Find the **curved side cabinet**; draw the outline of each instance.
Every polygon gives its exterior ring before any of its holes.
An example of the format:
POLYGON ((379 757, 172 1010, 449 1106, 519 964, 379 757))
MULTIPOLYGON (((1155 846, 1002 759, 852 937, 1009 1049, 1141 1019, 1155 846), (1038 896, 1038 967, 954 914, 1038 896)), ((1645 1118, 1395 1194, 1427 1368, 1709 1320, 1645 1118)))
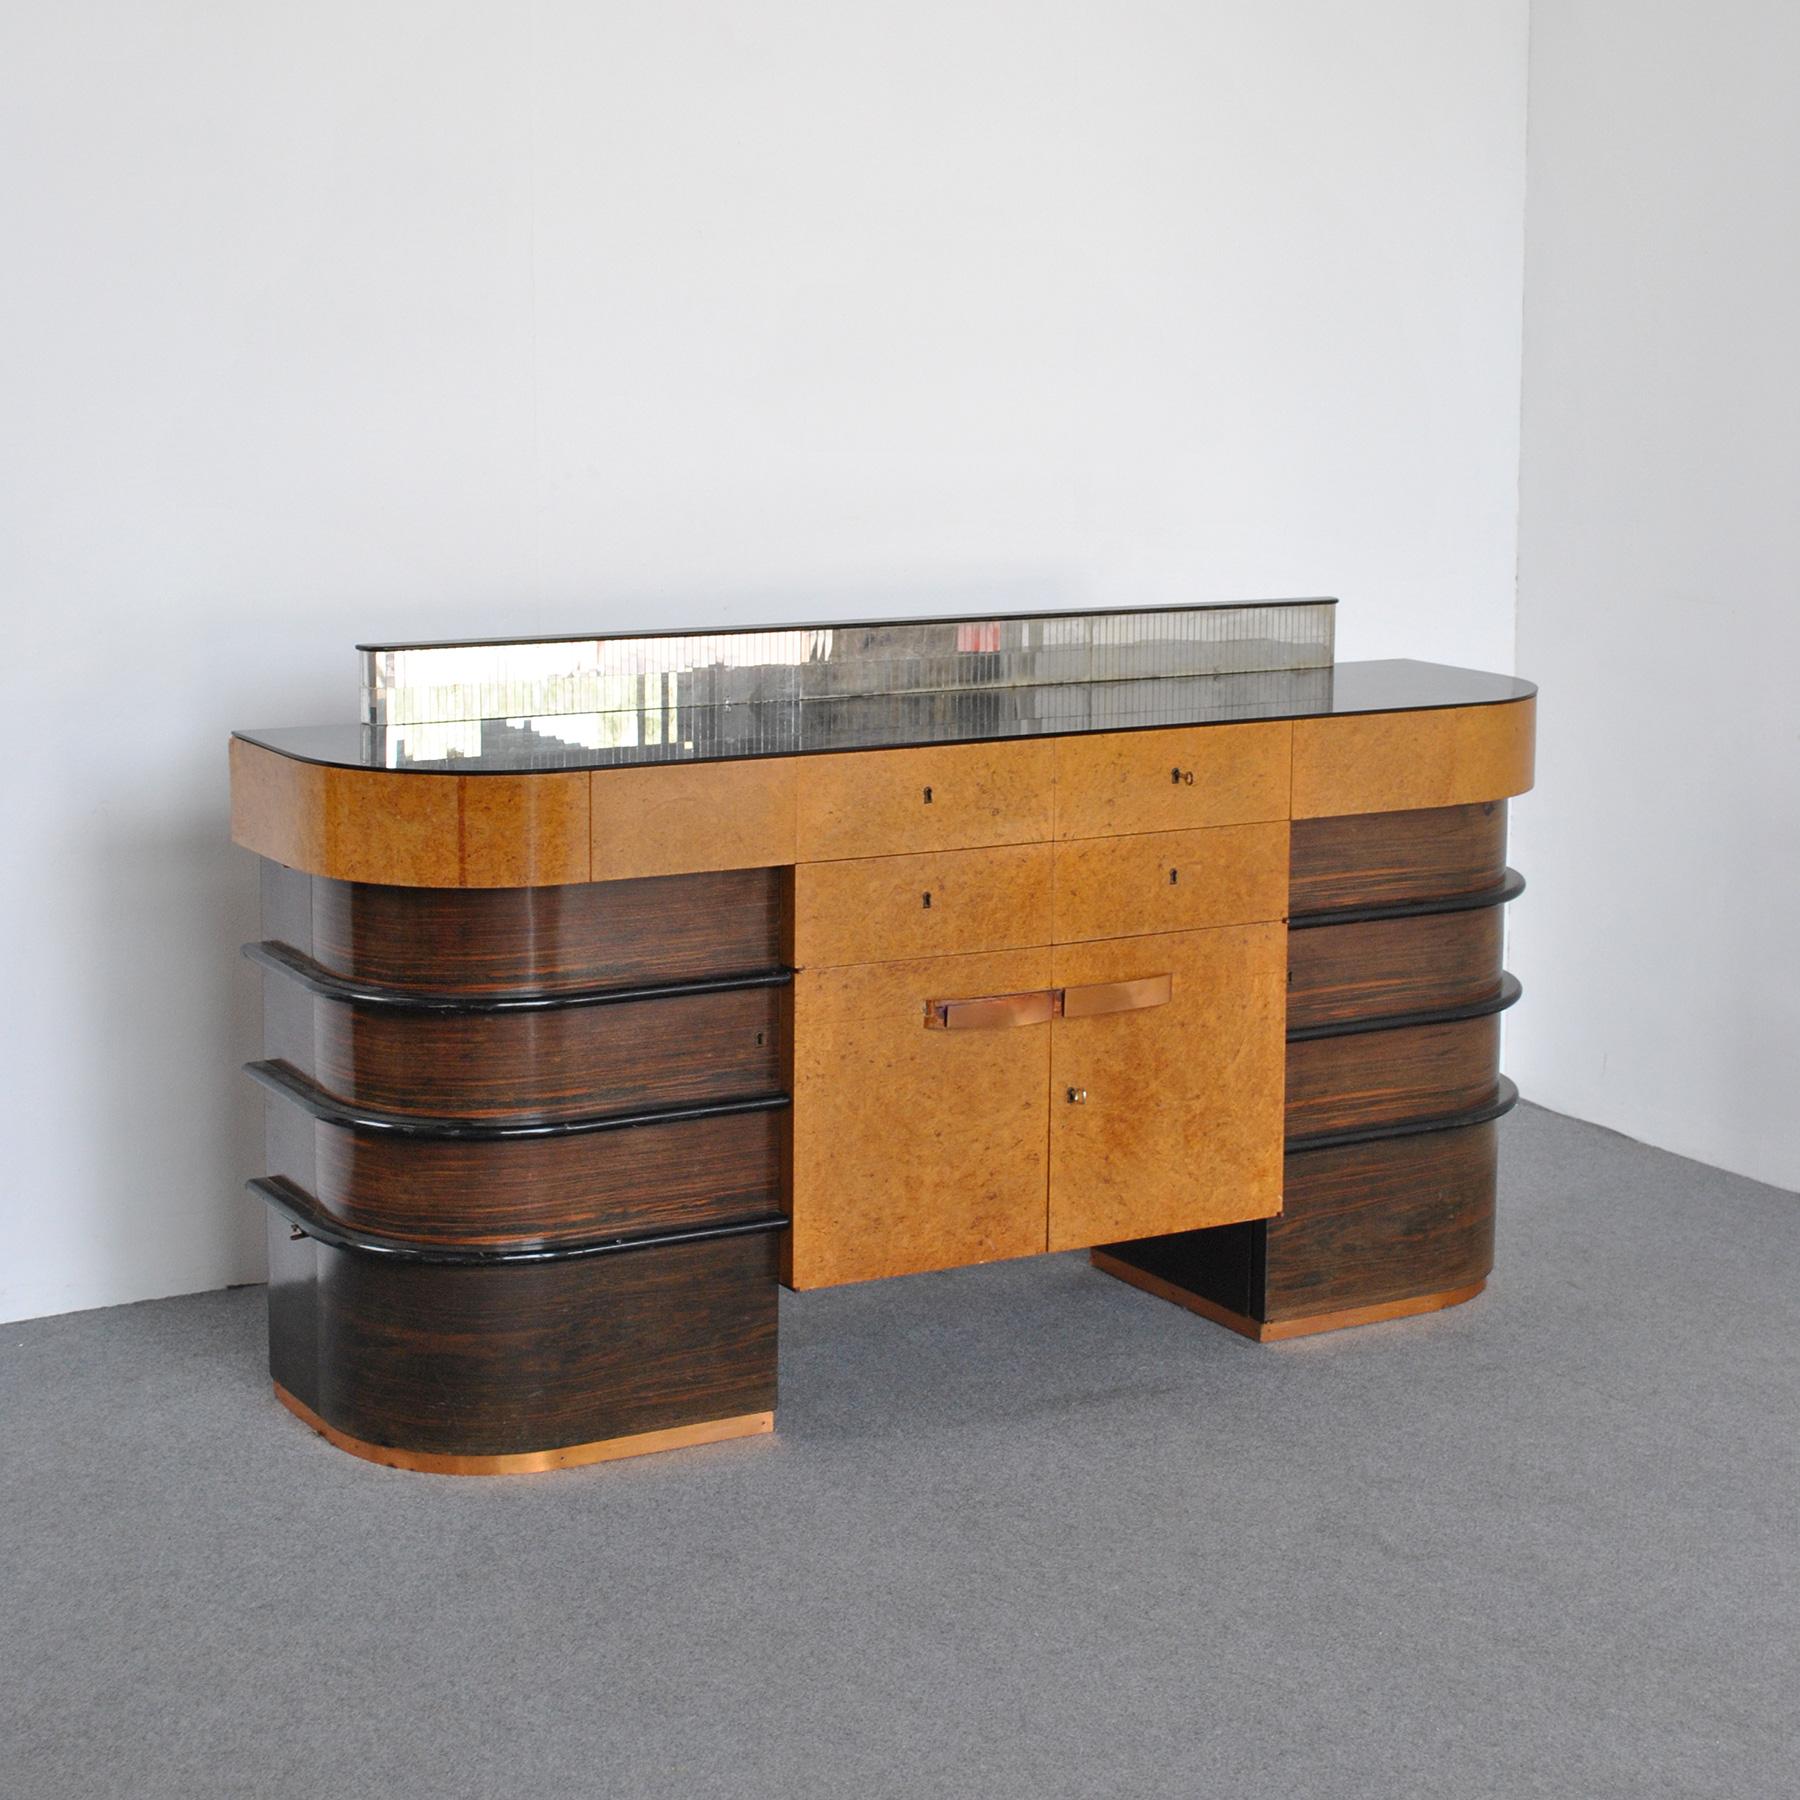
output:
POLYGON ((787 885, 779 870, 541 887, 380 887, 265 866, 263 941, 246 949, 264 973, 264 1058, 249 1069, 265 1089, 269 1178, 255 1185, 271 1208, 271 1370, 282 1402, 341 1449, 393 1466, 444 1473, 499 1474, 567 1466, 771 1429, 776 1392, 776 1239, 785 1226, 782 1157, 790 972, 782 960, 787 885))
POLYGON ((1471 1299, 1483 1289, 1492 1264, 1497 1124, 1518 1096, 1499 1070, 1500 1014, 1520 998, 1519 984, 1502 969, 1503 908, 1525 885, 1505 864, 1505 803, 1493 802, 1295 821, 1291 836, 1286 1152, 1283 1211, 1274 1219, 1106 1246, 1093 1259, 1111 1274, 1261 1341, 1274 1340, 1431 1311, 1471 1299))
POLYGON ((279 1399, 338 1447, 388 1466, 451 1474, 504 1474, 565 1467, 771 1430, 776 1396, 775 1218, 724 1232, 530 1260, 448 1261, 323 1241, 294 1221, 302 1209, 291 1202, 270 1213, 270 1366, 279 1399))

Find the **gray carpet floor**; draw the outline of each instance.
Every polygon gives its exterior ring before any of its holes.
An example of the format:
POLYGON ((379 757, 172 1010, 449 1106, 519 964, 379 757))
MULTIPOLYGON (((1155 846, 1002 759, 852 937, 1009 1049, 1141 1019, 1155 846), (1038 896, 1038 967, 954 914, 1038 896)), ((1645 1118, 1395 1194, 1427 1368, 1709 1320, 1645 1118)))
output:
POLYGON ((1574 1796, 1796 1796, 1800 1778, 1800 1199, 1527 1107, 1505 1122, 1500 1266, 1487 1295, 1456 1312, 1277 1347, 1255 1347, 1064 1256, 784 1299, 777 1436, 545 1477, 476 1482, 389 1472, 341 1455, 276 1408, 263 1373, 263 1294, 254 1288, 0 1327, 0 1791, 11 1800, 180 1797, 797 1796, 1574 1796))

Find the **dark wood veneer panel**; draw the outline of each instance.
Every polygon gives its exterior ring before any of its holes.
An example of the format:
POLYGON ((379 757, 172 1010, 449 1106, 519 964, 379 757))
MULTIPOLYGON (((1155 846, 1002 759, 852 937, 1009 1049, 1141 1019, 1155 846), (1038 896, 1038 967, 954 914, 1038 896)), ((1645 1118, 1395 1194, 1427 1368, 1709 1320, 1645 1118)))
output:
POLYGON ((762 868, 702 874, 527 888, 481 889, 401 888, 318 879, 313 883, 312 944, 298 943, 264 924, 266 933, 307 952, 334 973, 411 990, 480 994, 563 991, 674 982, 775 968, 780 964, 786 871, 762 868))
POLYGON ((1290 835, 1290 913, 1296 915, 1341 908, 1386 905, 1474 893, 1496 886, 1504 876, 1507 812, 1504 800, 1452 807, 1295 820, 1290 835))
POLYGON ((494 1456, 554 1448, 774 1409, 776 1382, 775 1246, 768 1233, 565 1261, 489 1268, 393 1262, 290 1237, 285 1219, 271 1225, 271 1372, 274 1379, 338 1430, 371 1443, 419 1452, 494 1456))
POLYGON ((1286 1128, 1290 1138, 1443 1116, 1476 1109, 1493 1096, 1498 1078, 1500 1019, 1497 1013, 1459 1020, 1306 1040, 1288 1044, 1286 1128))
MULTIPOLYGON (((370 1107, 436 1117, 561 1119, 780 1092, 781 989, 757 988, 516 1013, 417 1012, 387 1007, 364 1007, 306 995, 314 1013, 313 1066, 307 1072, 329 1093, 370 1107)), ((267 987, 294 987, 287 977, 270 974, 267 987)), ((289 1005, 285 998, 271 997, 277 1010, 289 1005)))
POLYGON ((1492 1122, 1462 1129, 1429 1132, 1293 1155, 1287 1159, 1284 1213, 1267 1225, 1263 1319, 1272 1321, 1377 1304, 1460 1288, 1486 1278, 1493 1265, 1497 1132, 1492 1122))
POLYGON ((1494 907, 1305 929, 1288 936, 1288 1029, 1300 1028, 1474 1004, 1497 997, 1502 984, 1503 908, 1494 907))
POLYGON ((780 1172, 781 1115, 773 1112, 730 1115, 577 1135, 503 1140, 435 1140, 356 1131, 316 1120, 282 1098, 270 1098, 270 1174, 285 1176, 314 1197, 323 1211, 351 1226, 420 1242, 466 1245, 557 1241, 698 1227, 782 1211, 780 1172))

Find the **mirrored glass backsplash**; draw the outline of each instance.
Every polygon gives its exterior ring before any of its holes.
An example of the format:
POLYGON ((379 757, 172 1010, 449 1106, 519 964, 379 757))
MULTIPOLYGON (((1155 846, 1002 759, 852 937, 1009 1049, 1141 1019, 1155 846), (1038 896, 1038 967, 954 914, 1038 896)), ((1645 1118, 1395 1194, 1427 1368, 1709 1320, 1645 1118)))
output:
POLYGON ((877 622, 715 632, 405 645, 362 645, 364 725, 414 742, 417 760, 456 759, 459 740, 482 741, 484 722, 513 722, 526 731, 593 748, 644 744, 646 730, 675 745, 686 737, 685 720, 698 716, 718 726, 736 707, 753 707, 762 727, 792 709, 795 734, 806 711, 848 700, 996 693, 1020 689, 1331 668, 1334 658, 1335 600, 1315 599, 1230 605, 877 622))

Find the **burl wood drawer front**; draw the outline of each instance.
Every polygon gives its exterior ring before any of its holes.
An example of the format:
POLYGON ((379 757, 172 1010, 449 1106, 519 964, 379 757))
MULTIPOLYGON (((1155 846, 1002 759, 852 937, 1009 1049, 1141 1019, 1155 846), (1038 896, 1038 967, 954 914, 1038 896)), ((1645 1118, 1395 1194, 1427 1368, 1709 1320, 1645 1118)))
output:
POLYGON ((802 862, 1047 841, 1050 835, 1054 751, 1048 740, 851 753, 799 759, 797 857, 802 862))
POLYGON ((1276 920, 1284 916, 1287 901, 1288 829, 1285 822, 1058 842, 1054 862, 1054 942, 1063 943, 1276 920))
POLYGON ((1056 837, 1076 839, 1280 820, 1288 817, 1291 728, 1287 721, 1165 730, 1105 733, 1056 739, 1056 837))
POLYGON ((1050 952, 1037 949, 799 973, 794 988, 793 1217, 785 1279, 801 1289, 1033 1254, 1044 1251, 1048 1146, 1047 1117, 1050 1041, 1048 1023, 976 1030, 926 1029, 927 1002, 1046 990, 1050 979, 1050 952))
POLYGON ((346 881, 433 888, 512 888, 586 881, 589 831, 588 777, 578 773, 461 776, 387 770, 345 769, 301 762, 234 738, 229 745, 232 841, 291 869, 346 881))
POLYGON ((1048 1248, 1058 1250, 1269 1216, 1280 1207, 1283 1136, 1284 928, 1278 923, 1057 947, 1053 974, 1072 1012, 1079 987, 1171 976, 1168 1004, 1056 1020, 1051 1031, 1051 1171, 1048 1248))
POLYGON ((794 962, 803 968, 1041 946, 1049 942, 1051 926, 1051 849, 1047 843, 799 865, 794 878, 794 962))
POLYGON ((795 858, 796 758, 769 758, 693 765, 669 765, 594 771, 591 776, 591 878, 597 881, 790 864, 795 858))
POLYGON ((1296 820, 1324 816, 1447 807, 1507 798, 1530 789, 1534 776, 1535 697, 1490 705, 1302 720, 1293 725, 1292 815, 1296 820))

